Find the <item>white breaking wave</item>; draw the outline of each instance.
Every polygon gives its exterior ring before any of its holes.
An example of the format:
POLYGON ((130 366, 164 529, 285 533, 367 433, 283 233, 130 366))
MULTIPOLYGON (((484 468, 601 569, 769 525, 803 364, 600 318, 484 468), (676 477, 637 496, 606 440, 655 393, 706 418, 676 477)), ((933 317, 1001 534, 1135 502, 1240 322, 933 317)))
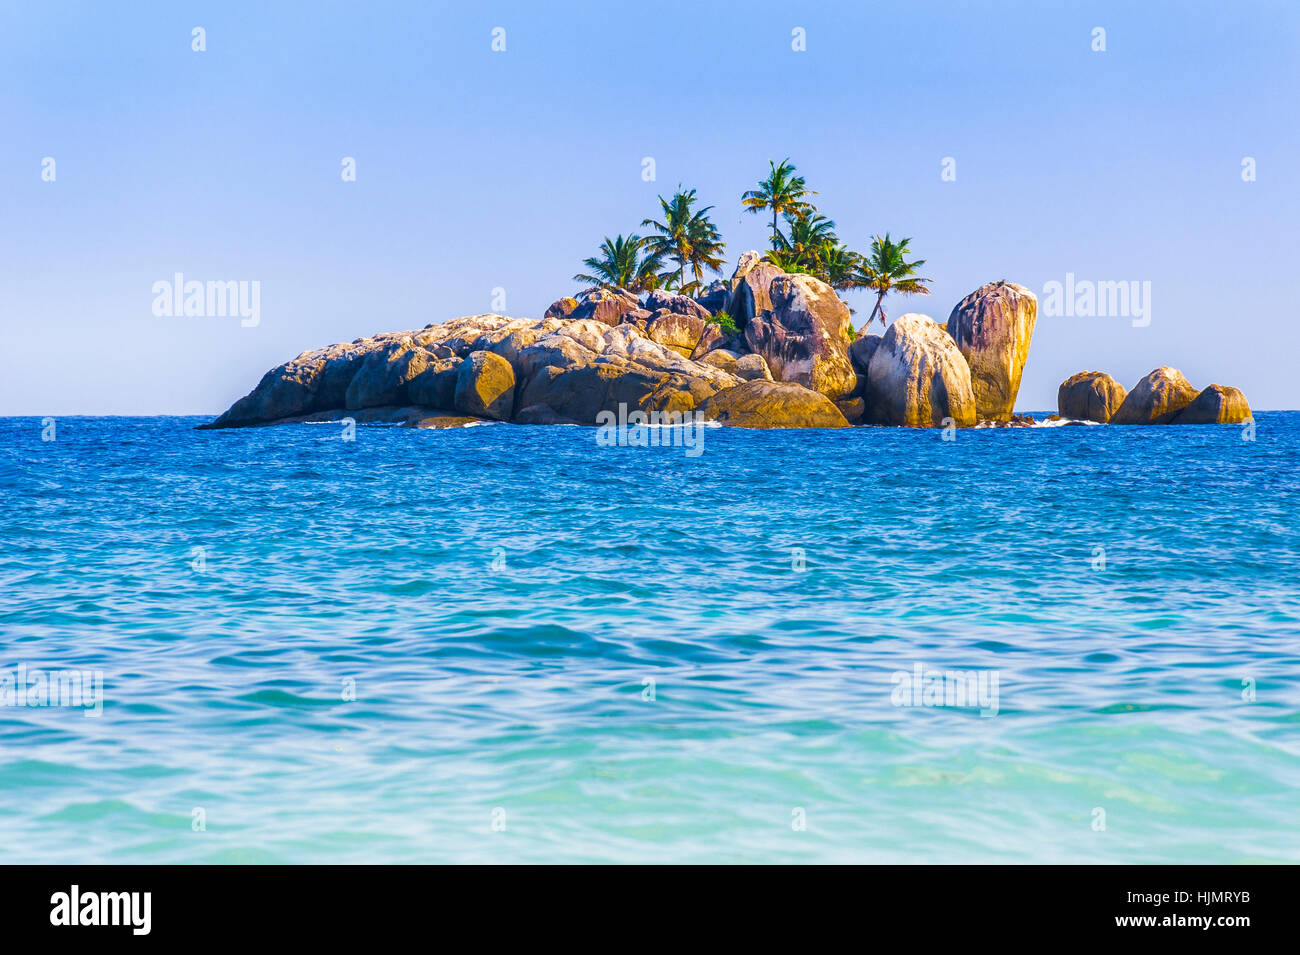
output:
POLYGON ((1105 423, 1081 419, 1060 418, 1056 420, 1051 420, 1045 419, 1037 421, 1033 427, 1049 427, 1051 428, 1069 425, 1085 425, 1089 426, 1102 425, 1105 423))

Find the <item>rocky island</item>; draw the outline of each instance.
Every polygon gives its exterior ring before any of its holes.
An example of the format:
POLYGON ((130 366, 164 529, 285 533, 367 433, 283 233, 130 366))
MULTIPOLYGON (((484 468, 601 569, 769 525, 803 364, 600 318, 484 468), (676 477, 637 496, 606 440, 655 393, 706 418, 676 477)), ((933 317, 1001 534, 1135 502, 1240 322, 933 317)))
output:
MULTIPOLYGON (((840 428, 863 424, 914 427, 966 427, 1033 423, 1014 414, 1014 405, 1036 321, 1038 300, 1028 288, 1003 281, 986 284, 960 300, 943 326, 923 314, 901 315, 880 335, 855 333, 849 308, 829 285, 808 274, 786 272, 755 250, 743 254, 729 281, 715 281, 694 298, 658 289, 639 296, 622 289, 601 288, 555 302, 540 320, 487 314, 464 317, 412 331, 385 333, 304 353, 266 373, 255 389, 205 428, 221 428, 342 419, 444 428, 478 422, 595 425, 601 411, 696 412, 723 425, 757 428, 840 428)), ((1198 393, 1178 371, 1161 366, 1128 391, 1102 372, 1080 372, 1061 384, 1057 409, 1062 418, 1121 424, 1221 423, 1247 420, 1251 411, 1239 390, 1213 384, 1198 393)))

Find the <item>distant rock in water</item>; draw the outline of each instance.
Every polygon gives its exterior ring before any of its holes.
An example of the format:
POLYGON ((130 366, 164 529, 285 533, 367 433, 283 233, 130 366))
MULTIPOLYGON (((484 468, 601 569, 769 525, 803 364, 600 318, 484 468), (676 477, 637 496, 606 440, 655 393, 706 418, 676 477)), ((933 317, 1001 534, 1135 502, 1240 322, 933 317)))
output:
POLYGON ((1244 393, 1236 388, 1212 384, 1198 393, 1179 370, 1164 365, 1150 372, 1129 393, 1110 375, 1095 371, 1079 372, 1063 382, 1058 390, 1058 414, 1063 419, 1128 425, 1241 423, 1253 417, 1244 393))
POLYGON ((943 427, 949 418, 954 427, 972 427, 978 419, 969 366, 945 328, 923 314, 907 314, 892 322, 871 356, 866 385, 865 402, 866 419, 872 423, 912 427, 943 427))
POLYGON ((1161 366, 1150 373, 1129 391, 1121 405, 1110 418, 1110 424, 1168 424, 1197 397, 1197 392, 1179 370, 1166 366, 1161 366))
POLYGON ((1105 373, 1097 371, 1086 371, 1075 374, 1061 384, 1058 390, 1058 414, 1063 418, 1107 423, 1126 398, 1127 392, 1114 378, 1105 373))
POLYGON ((1176 425, 1189 424, 1237 424, 1252 420, 1253 416, 1246 398, 1240 390, 1234 387, 1211 384, 1201 391, 1192 402, 1177 415, 1171 423, 1176 425))
POLYGON ((977 416, 984 420, 1007 421, 1012 417, 1024 366, 1027 360, 1037 315, 1037 298, 1028 288, 1007 282, 995 282, 983 286, 966 296, 953 310, 945 328, 966 360, 970 370, 977 416))

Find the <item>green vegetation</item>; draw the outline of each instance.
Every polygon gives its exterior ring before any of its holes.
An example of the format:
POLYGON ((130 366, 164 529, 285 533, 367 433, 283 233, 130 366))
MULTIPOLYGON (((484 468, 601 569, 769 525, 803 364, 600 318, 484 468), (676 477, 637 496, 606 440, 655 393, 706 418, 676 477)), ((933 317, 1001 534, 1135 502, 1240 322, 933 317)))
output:
POLYGON ((865 325, 870 325, 874 317, 879 314, 882 326, 887 324, 882 302, 890 291, 902 294, 929 294, 929 279, 915 277, 916 270, 924 264, 924 260, 905 261, 910 239, 904 238, 895 243, 887 232, 883 238, 876 236, 869 254, 860 259, 856 286, 871 289, 877 293, 876 303, 865 325))
POLYGON ((779 165, 769 160, 770 172, 768 179, 760 181, 757 189, 745 192, 742 196, 742 205, 749 211, 755 213, 769 209, 772 213, 772 243, 774 251, 779 249, 778 242, 781 237, 777 220, 779 214, 788 220, 801 219, 816 210, 804 197, 815 194, 807 189, 805 179, 795 175, 796 169, 787 158, 779 165))
POLYGON ((718 231, 706 214, 712 210, 712 205, 693 213, 692 206, 697 199, 695 190, 684 191, 680 185, 671 200, 659 199, 663 213, 663 222, 647 218, 641 224, 650 227, 657 233, 646 240, 646 249, 659 260, 670 259, 678 263, 676 290, 682 294, 691 294, 702 285, 704 269, 718 273, 723 264, 722 252, 726 249, 718 231), (686 282, 686 271, 689 266, 695 281, 686 282))
MULTIPOLYGON (((778 164, 769 160, 769 175, 741 197, 742 208, 751 213, 771 211, 771 248, 764 256, 784 272, 809 274, 840 292, 862 288, 877 293, 867 326, 878 316, 883 326, 886 322, 884 303, 888 294, 929 294, 929 280, 916 274, 925 260, 907 261, 910 239, 874 236, 868 253, 853 252, 836 234, 836 223, 818 210, 808 197, 816 195, 788 158, 778 164)), ((641 225, 654 231, 650 236, 606 237, 597 256, 583 260, 588 270, 573 277, 591 287, 623 288, 635 293, 656 289, 672 290, 690 296, 702 289, 705 272, 721 273, 725 244, 710 217, 713 205, 695 211, 696 191, 679 186, 670 200, 659 195, 662 219, 644 219, 641 225)), ((719 314, 713 321, 729 330, 736 328, 733 317, 719 314)))
POLYGON ((718 325, 723 331, 729 334, 737 334, 739 330, 732 316, 725 312, 721 312, 714 315, 709 319, 709 323, 718 325))
POLYGON ((614 288, 623 288, 635 293, 647 291, 660 287, 659 270, 662 266, 662 259, 653 253, 641 255, 647 240, 635 234, 625 238, 620 234, 612 240, 605 236, 598 256, 585 259, 583 263, 591 272, 575 274, 574 280, 585 283, 591 288, 605 287, 614 288))

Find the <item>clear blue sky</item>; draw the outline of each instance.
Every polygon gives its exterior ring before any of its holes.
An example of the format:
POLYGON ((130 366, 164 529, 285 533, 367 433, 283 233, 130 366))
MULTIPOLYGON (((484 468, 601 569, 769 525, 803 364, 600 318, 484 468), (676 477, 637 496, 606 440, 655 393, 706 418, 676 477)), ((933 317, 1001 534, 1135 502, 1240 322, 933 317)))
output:
MULTIPOLYGON (((1036 290, 1072 271, 1080 280, 1152 282, 1151 325, 1135 329, 1127 318, 1040 317, 1018 407, 1053 409, 1058 382, 1079 369, 1106 369, 1128 386, 1160 363, 1181 367, 1194 384, 1238 384, 1258 409, 1300 408, 1298 293, 1300 5, 1293 2, 1012 2, 536 4, 28 2, 0 8, 0 415, 217 413, 250 389, 266 369, 310 347, 489 310, 494 287, 506 289, 508 314, 536 316, 575 285, 569 279, 605 235, 632 231, 680 179, 715 207, 730 259, 766 241, 762 218, 743 214, 738 200, 774 159, 791 156, 850 246, 864 248, 875 231, 911 236, 934 295, 890 303, 890 315, 922 311, 942 321, 964 293, 1002 277, 1036 290), (244 329, 236 318, 155 318, 151 286, 178 271, 188 278, 261 281, 261 325, 244 329), (340 181, 342 157, 357 158, 357 182, 340 181), (942 158, 956 158, 957 181, 941 181, 942 158), (194 26, 206 28, 206 52, 190 50, 194 26), (658 181, 641 180, 644 156, 655 157, 658 181), (1257 160, 1257 182, 1241 181, 1245 156, 1257 160), (1091 51, 1095 26, 1105 27, 1107 52, 1091 51), (506 52, 491 51, 496 26, 506 28, 506 52), (791 50, 793 28, 806 30, 806 52, 791 50), (45 156, 56 159, 56 181, 40 179, 45 156)), ((864 318, 868 300, 849 296, 864 318)))

